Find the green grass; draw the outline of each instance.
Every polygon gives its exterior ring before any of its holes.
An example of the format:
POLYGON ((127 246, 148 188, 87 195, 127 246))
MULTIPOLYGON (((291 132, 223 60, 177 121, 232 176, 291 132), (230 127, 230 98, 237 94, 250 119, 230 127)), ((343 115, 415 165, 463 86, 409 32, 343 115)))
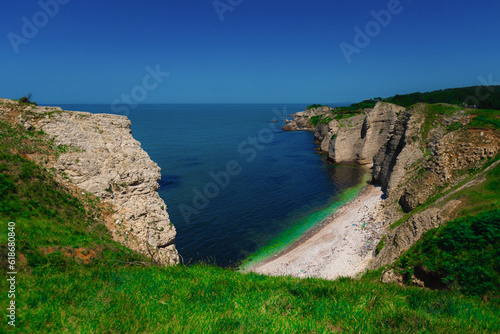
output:
POLYGON ((378 102, 382 99, 378 98, 374 98, 376 99, 370 99, 355 103, 345 107, 337 107, 334 109, 334 113, 338 115, 342 115, 343 116, 339 118, 345 117, 343 118, 348 118, 358 114, 362 113, 365 108, 373 108, 376 104, 378 102))
POLYGON ((43 131, 35 131, 34 129, 26 130, 19 125, 11 126, 8 122, 0 121, 0 147, 9 152, 15 151, 21 154, 31 154, 35 153, 50 154, 53 152, 53 146, 48 143, 45 139, 43 131))
MULTIPOLYGON (((361 101, 363 102, 355 103, 348 106, 342 107, 335 107, 331 115, 323 116, 326 114, 311 117, 310 122, 313 126, 317 126, 319 124, 327 124, 334 119, 339 120, 345 118, 349 118, 361 114, 365 108, 372 108, 382 99, 380 98, 361 101)), ((306 108, 308 109, 320 107, 322 105, 312 105, 306 108)))
MULTIPOLYGON (((483 95, 486 89, 489 91, 488 98, 477 101, 477 109, 466 109, 469 114, 481 113, 478 117, 470 123, 470 126, 487 127, 492 127, 499 128, 498 110, 500 110, 500 86, 490 86, 487 88, 478 86, 454 88, 422 93, 418 92, 404 95, 397 95, 383 99, 379 98, 369 99, 343 107, 336 107, 333 112, 337 120, 344 118, 348 118, 362 113, 365 108, 372 108, 380 101, 393 103, 407 108, 421 102, 435 106, 428 110, 427 116, 429 116, 424 127, 424 133, 426 134, 437 117, 449 114, 449 112, 457 111, 463 109, 463 103, 470 103, 471 97, 476 98, 478 88, 483 95), (491 117, 483 114, 485 110, 491 113, 496 112, 496 116, 491 117)), ((307 107, 307 109, 323 106, 315 104, 307 107)))
POLYGON ((380 251, 384 248, 386 243, 386 238, 388 238, 384 235, 381 239, 377 245, 375 252, 376 255, 380 253, 380 251))
POLYGON ((394 267, 402 267, 404 271, 413 273, 418 268, 424 268, 435 277, 434 280, 438 280, 452 289, 457 289, 464 293, 472 295, 480 295, 489 294, 493 296, 498 296, 500 292, 500 266, 498 262, 500 255, 500 210, 485 211, 476 216, 470 216, 449 222, 439 228, 428 231, 418 242, 395 263, 394 267))
MULTIPOLYGON (((450 199, 460 199, 465 202, 461 206, 458 215, 460 217, 470 214, 476 214, 482 211, 500 208, 500 198, 497 191, 499 184, 500 174, 499 165, 492 170, 486 173, 486 181, 476 186, 466 188, 451 196, 450 199)), ((497 156, 488 160, 481 170, 466 170, 458 172, 469 175, 463 181, 445 191, 441 188, 437 188, 435 194, 424 203, 405 215, 390 226, 391 230, 405 222, 414 214, 422 211, 444 196, 455 190, 469 181, 480 172, 500 158, 497 156)), ((457 106, 439 103, 441 104, 425 105, 424 109, 425 119, 421 129, 423 139, 425 144, 429 131, 439 122, 443 116, 449 116, 463 109, 457 106)), ((472 120, 466 125, 465 129, 494 129, 498 131, 500 112, 499 110, 491 110, 473 109, 466 112, 473 116, 472 120)), ((463 127, 461 123, 457 122, 445 127, 448 132, 461 130, 463 127)), ((421 166, 414 178, 420 178, 428 172, 421 166)))
MULTIPOLYGON (((500 164, 484 174, 485 181, 473 186, 465 188, 450 195, 449 200, 457 199, 463 201, 459 209, 456 214, 457 217, 462 217, 467 215, 476 214, 486 210, 500 209, 500 197, 498 191, 500 184, 500 164)), ((454 191, 469 181, 498 160, 500 158, 498 155, 486 164, 482 170, 470 170, 468 177, 446 191, 438 191, 434 196, 430 198, 423 204, 418 206, 410 212, 406 213, 403 217, 391 224, 390 228, 391 230, 406 222, 410 217, 417 213, 422 212, 441 198, 454 191)))
POLYGON ((314 116, 310 118, 310 124, 314 125, 312 126, 316 126, 319 124, 328 124, 332 119, 332 117, 330 116, 326 116, 325 118, 325 114, 321 114, 321 115, 314 116))
MULTIPOLYGON (((500 331, 498 299, 483 300, 479 297, 449 292, 431 291, 391 284, 386 285, 379 283, 380 271, 370 272, 360 279, 343 278, 333 281, 284 277, 270 277, 203 265, 164 268, 152 266, 147 258, 131 251, 113 241, 99 219, 102 207, 95 197, 86 194, 76 197, 54 180, 52 174, 40 166, 20 156, 18 152, 28 152, 38 148, 32 143, 37 140, 43 143, 43 134, 30 135, 23 130, 1 123, 0 158, 0 260, 2 271, 0 278, 0 289, 5 297, 8 286, 6 279, 8 221, 15 221, 17 263, 16 294, 16 328, 9 327, 5 318, 0 324, 0 332, 50 333, 337 333, 496 333, 500 331), (88 264, 66 254, 70 250, 83 247, 97 254, 88 264), (16 139, 11 141, 10 132, 16 139)), ((9 299, 0 298, 0 308, 5 311, 9 299)), ((57 149, 46 146, 47 154, 57 154, 57 149)))
POLYGON ((311 125, 316 126, 317 126, 317 125, 323 116, 324 115, 319 115, 311 117, 309 121, 311 125))
MULTIPOLYGON (((428 139, 428 134, 431 129, 439 124, 442 117, 449 116, 459 111, 464 110, 464 108, 454 105, 441 103, 437 104, 428 104, 425 108, 425 120, 421 130, 424 141, 428 139)), ((466 128, 495 129, 500 129, 500 110, 486 109, 469 109, 465 112, 472 116, 472 120, 467 124, 466 128)), ((456 131, 462 128, 461 123, 457 122, 450 125, 445 129, 449 132, 452 131, 456 131)))
POLYGON ((463 126, 460 122, 456 122, 446 127, 446 130, 449 132, 451 132, 459 130, 463 126))
POLYGON ((421 129, 422 137, 425 142, 428 138, 428 134, 431 129, 437 125, 435 124, 439 122, 443 116, 449 116, 463 109, 457 106, 448 104, 438 103, 440 104, 429 104, 425 106, 425 119, 421 129))
MULTIPOLYGON (((2 251, 0 257, 2 264, 6 263, 7 221, 16 221, 17 254, 22 254, 28 260, 17 276, 16 294, 17 316, 16 329, 25 333, 45 332, 90 333, 120 332, 125 333, 147 332, 152 333, 244 333, 265 332, 274 333, 389 332, 428 332, 485 333, 498 331, 497 304, 455 294, 425 291, 416 288, 382 284, 377 281, 378 274, 371 273, 360 280, 342 279, 335 281, 281 277, 269 277, 253 274, 242 274, 231 270, 202 265, 165 268, 147 266, 148 260, 113 242, 105 230, 90 222, 79 208, 83 206, 80 199, 69 197, 71 201, 59 201, 65 190, 54 185, 54 191, 45 193, 45 201, 42 206, 58 208, 53 217, 46 218, 36 210, 23 209, 13 212, 2 211, 0 222, 2 251), (49 246, 58 247, 101 249, 98 257, 88 264, 67 256, 61 250, 47 255, 42 249, 49 246), (76 215, 68 216, 70 208, 76 208, 76 215)), ((37 183, 23 180, 23 192, 37 196, 37 183)), ((12 332, 4 320, 0 325, 2 332, 12 332)), ((7 282, 4 276, 0 284, 1 291, 7 291, 7 282)), ((3 298, 0 307, 5 309, 7 300, 3 298)), ((5 190, 13 186, 4 181, 5 190)), ((42 175, 32 174, 36 179, 42 175)))
POLYGON ((478 115, 472 119, 467 126, 471 128, 484 128, 488 129, 491 128, 500 129, 500 110, 482 109, 476 109, 478 110, 469 111, 470 114, 478 115))
POLYGON ((12 152, 19 152, 24 154, 37 153, 53 154, 54 150, 50 145, 44 145, 43 134, 31 132, 23 133, 21 129, 12 127, 7 122, 0 122, 0 137, 2 141, 0 148, 0 200, 0 214, 8 215, 12 219, 33 217, 56 218, 62 221, 70 221, 76 218, 84 217, 87 219, 91 219, 81 203, 74 197, 70 195, 55 181, 47 170, 32 161, 12 152))
POLYGON ((331 120, 332 122, 332 117, 328 116, 323 118, 322 118, 319 123, 322 124, 328 124, 331 120))
POLYGON ((499 194, 500 184, 500 164, 485 174, 486 180, 480 184, 460 190, 451 196, 450 199, 458 199, 462 201, 460 208, 457 213, 457 217, 461 217, 480 213, 482 211, 500 209, 500 198, 499 194))
MULTIPOLYGON (((29 261, 36 261, 29 265, 35 270, 51 261, 40 252, 42 247, 54 247, 64 249, 71 249, 79 247, 100 248, 103 258, 109 257, 109 252, 120 251, 118 258, 122 258, 124 253, 130 256, 131 252, 118 244, 112 242, 111 237, 99 218, 104 208, 96 197, 85 192, 79 197, 75 197, 64 187, 56 181, 51 173, 44 168, 14 152, 19 151, 23 152, 32 151, 31 147, 34 142, 39 144, 44 142, 42 133, 35 142, 29 131, 26 136, 21 130, 11 127, 8 123, 0 122, 0 136, 10 135, 17 140, 3 140, 0 145, 0 218, 3 227, 10 221, 15 221, 17 226, 18 251, 26 255, 29 261)), ((6 229, 1 233, 0 244, 4 245, 7 241, 6 229)), ((48 146, 42 150, 52 155, 55 149, 48 146)), ((137 261, 139 256, 134 255, 137 261)))
MULTIPOLYGON (((493 333, 500 330, 498 319, 498 304, 455 294, 421 290, 417 288, 382 284, 367 280, 341 279, 334 281, 280 277, 269 277, 253 274, 243 275, 230 270, 201 265, 188 267, 180 266, 168 268, 82 265, 67 272, 56 272, 45 269, 44 274, 18 275, 18 329, 26 333, 46 332, 89 333, 287 333, 445 333, 493 333)), ((7 331, 5 320, 0 327, 7 331)))
POLYGON ((309 123, 311 123, 311 125, 316 126, 319 124, 328 124, 333 118, 330 116, 326 116, 325 118, 325 114, 320 115, 314 116, 310 118, 309 123))

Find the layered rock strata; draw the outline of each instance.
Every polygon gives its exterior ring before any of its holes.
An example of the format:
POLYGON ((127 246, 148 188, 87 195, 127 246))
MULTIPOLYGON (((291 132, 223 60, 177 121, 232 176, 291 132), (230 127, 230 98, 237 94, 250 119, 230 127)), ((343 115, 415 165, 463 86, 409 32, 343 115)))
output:
POLYGON ((373 158, 380 148, 392 135, 394 124, 399 114, 405 109, 393 104, 378 102, 374 108, 365 109, 362 114, 348 118, 336 118, 332 109, 327 107, 313 108, 292 115, 294 119, 288 121, 282 129, 288 131, 305 130, 314 132, 314 138, 319 144, 321 150, 328 153, 329 160, 335 163, 345 163, 354 162, 359 164, 368 165, 373 164, 373 158), (313 118, 316 125, 310 124, 313 118))
MULTIPOLYGON (((452 219, 461 202, 451 197, 457 190, 480 183, 485 178, 472 173, 476 170, 483 170, 500 149, 500 139, 497 131, 490 129, 477 129, 466 127, 472 117, 463 110, 442 114, 434 112, 425 104, 417 104, 408 109, 385 102, 378 102, 373 109, 365 109, 362 114, 345 119, 338 117, 331 108, 312 109, 292 115, 294 119, 287 122, 283 130, 307 130, 315 133, 315 140, 333 163, 354 162, 360 164, 373 164, 373 182, 382 186, 385 193, 380 214, 381 224, 387 227, 408 214, 407 218, 398 226, 391 230, 387 230, 385 246, 370 264, 369 268, 376 268, 393 263, 401 254, 407 250, 429 229, 435 228, 452 219), (429 204, 428 199, 437 198, 434 203, 429 204), (468 178, 468 182, 455 189, 468 178)), ((442 109, 453 110, 452 106, 441 105, 442 109)))
POLYGON ((57 107, 29 107, 18 116, 18 122, 28 129, 33 127, 44 132, 53 139, 60 152, 56 160, 50 163, 57 172, 76 186, 99 197, 114 208, 111 221, 107 225, 115 239, 132 249, 152 257, 156 262, 166 265, 172 265, 179 262, 179 256, 175 247, 176 231, 169 218, 164 201, 158 195, 158 181, 161 177, 160 168, 141 147, 140 143, 131 136, 131 121, 124 116, 105 114, 93 114, 85 112, 64 111, 57 107))
POLYGON ((387 198, 384 202, 385 219, 392 223, 403 217, 404 212, 411 215, 402 224, 387 232, 386 245, 371 263, 369 268, 377 268, 392 263, 415 243, 426 231, 437 227, 454 218, 454 213, 463 202, 453 198, 453 194, 467 187, 473 186, 485 180, 483 174, 496 166, 498 162, 486 167, 490 160, 498 154, 500 147, 500 138, 495 130, 464 128, 454 131, 447 130, 449 125, 457 122, 464 126, 470 121, 470 116, 461 111, 436 121, 426 135, 423 127, 425 105, 419 105, 406 112, 403 118, 399 120, 395 126, 395 132, 385 147, 380 150, 374 159, 373 181, 385 187, 387 198), (429 205, 427 201, 433 197, 438 199, 429 205), (474 175, 474 170, 483 170, 480 174, 474 175), (425 204, 424 209, 413 211, 425 204))

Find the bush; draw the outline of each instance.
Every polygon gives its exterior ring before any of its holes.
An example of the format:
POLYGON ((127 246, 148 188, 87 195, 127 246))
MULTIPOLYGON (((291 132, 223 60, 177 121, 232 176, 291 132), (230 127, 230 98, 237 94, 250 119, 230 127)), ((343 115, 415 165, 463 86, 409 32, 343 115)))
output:
POLYGON ((23 104, 30 104, 37 105, 36 103, 31 101, 32 95, 33 94, 29 93, 25 96, 21 97, 18 101, 23 104))
POLYGON ((319 108, 324 106, 325 105, 318 104, 314 104, 309 106, 305 109, 307 110, 315 108, 319 108))
POLYGON ((500 293, 500 266, 498 262, 500 255, 500 210, 485 211, 477 216, 471 216, 449 222, 444 226, 427 232, 422 239, 398 260, 396 266, 402 267, 405 272, 413 272, 419 268, 425 268, 427 275, 438 278, 449 288, 457 289, 466 294, 473 295, 482 295, 490 293, 496 294, 500 293))
POLYGON ((322 115, 319 115, 311 117, 310 122, 313 126, 315 126, 319 123, 320 119, 324 116, 322 115))

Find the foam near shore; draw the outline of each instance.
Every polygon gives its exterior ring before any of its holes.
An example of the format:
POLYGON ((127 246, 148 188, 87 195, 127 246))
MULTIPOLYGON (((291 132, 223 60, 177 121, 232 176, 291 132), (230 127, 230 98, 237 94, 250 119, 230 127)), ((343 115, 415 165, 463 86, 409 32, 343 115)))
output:
POLYGON ((382 189, 368 184, 357 197, 339 209, 327 224, 298 242, 291 248, 275 256, 248 269, 248 271, 269 275, 278 276, 313 277, 328 279, 334 279, 341 276, 353 276, 365 270, 369 261, 373 258, 373 249, 381 234, 383 223, 379 217, 379 213, 382 201, 382 189))

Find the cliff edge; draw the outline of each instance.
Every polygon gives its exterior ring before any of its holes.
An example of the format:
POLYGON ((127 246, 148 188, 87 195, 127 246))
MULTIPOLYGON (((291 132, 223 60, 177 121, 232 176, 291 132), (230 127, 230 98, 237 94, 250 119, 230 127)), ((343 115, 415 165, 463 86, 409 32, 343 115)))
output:
MULTIPOLYGON (((377 248, 375 256, 368 267, 375 268, 391 264, 420 239, 424 233, 464 214, 468 205, 478 205, 469 201, 465 195, 457 196, 459 192, 484 182, 488 173, 499 165, 498 158, 500 136, 498 128, 498 111, 490 110, 471 109, 443 103, 430 104, 418 103, 407 108, 379 100, 373 107, 354 110, 347 108, 334 109, 327 107, 311 108, 293 115, 293 120, 288 120, 283 129, 287 131, 304 130, 314 132, 315 141, 333 163, 355 163, 373 166, 372 182, 382 186, 384 196, 377 221, 370 223, 385 228, 385 235, 377 248)), ((492 204, 484 203, 485 208, 492 204)))
POLYGON ((348 163, 352 162, 364 165, 369 165, 373 164, 373 158, 383 144, 392 136, 395 122, 398 116, 405 108, 389 103, 379 102, 372 108, 367 108, 357 115, 345 115, 336 113, 336 110, 328 107, 313 108, 291 115, 295 118, 289 122, 282 128, 286 131, 305 130, 313 132, 315 140, 320 146, 321 151, 326 152, 330 161, 334 163, 348 163))
POLYGON ((141 147, 140 143, 131 136, 131 121, 125 116, 61 110, 59 107, 43 107, 19 104, 17 101, 2 99, 0 107, 1 117, 26 128, 44 132, 58 150, 57 157, 46 157, 34 156, 29 158, 44 161, 47 169, 52 169, 59 180, 72 184, 84 191, 91 193, 112 206, 112 213, 105 218, 105 222, 114 239, 134 250, 151 257, 155 262, 165 265, 172 265, 179 262, 179 256, 175 247, 176 231, 169 218, 164 201, 158 195, 158 181, 161 177, 160 168, 141 147))
MULTIPOLYGON (((459 191, 473 187, 485 181, 489 172, 498 166, 498 158, 500 134, 494 127, 474 121, 478 113, 488 114, 492 111, 467 110, 453 105, 441 104, 430 105, 421 103, 407 109, 396 122, 393 135, 374 157, 373 182, 382 185, 386 192, 384 207, 385 218, 391 225, 386 234, 384 247, 379 247, 378 256, 370 263, 370 268, 376 268, 393 263, 398 258, 422 237, 424 233, 462 215, 467 206, 476 204, 469 201, 465 195, 458 196, 459 191)), ((486 208, 489 203, 483 203, 486 208)))

